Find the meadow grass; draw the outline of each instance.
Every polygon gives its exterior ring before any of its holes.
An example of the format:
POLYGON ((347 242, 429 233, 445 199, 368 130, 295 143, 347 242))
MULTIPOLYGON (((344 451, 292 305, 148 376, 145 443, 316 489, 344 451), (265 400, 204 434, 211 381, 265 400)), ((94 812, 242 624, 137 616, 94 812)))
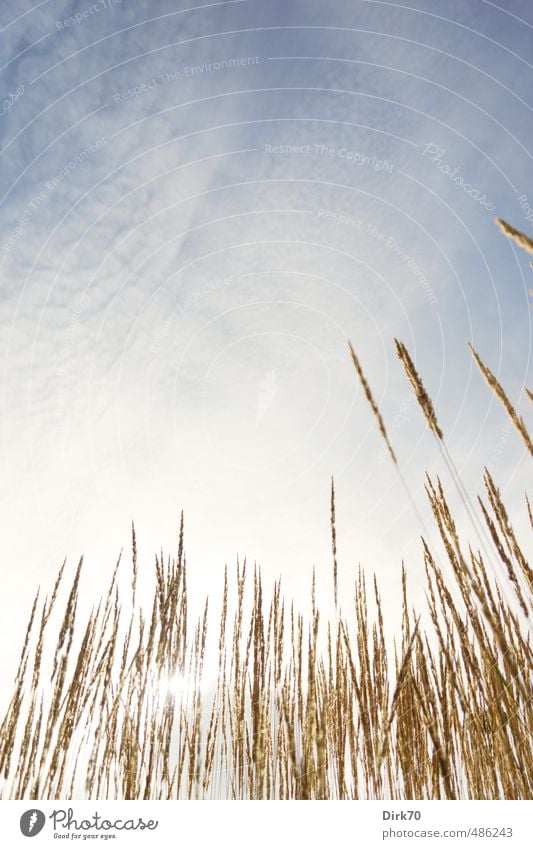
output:
MULTIPOLYGON (((396 339, 396 349, 426 421, 442 452, 480 541, 477 549, 461 538, 441 480, 426 475, 426 493, 440 541, 438 555, 423 533, 420 552, 425 566, 425 609, 416 612, 409 603, 406 566, 402 567, 401 624, 393 642, 385 620, 380 586, 360 568, 354 581, 352 614, 345 614, 339 603, 335 492, 332 480, 330 502, 333 615, 324 622, 313 575, 308 616, 284 597, 280 581, 265 589, 260 569, 237 563, 231 576, 226 568, 215 614, 207 601, 199 617, 189 611, 183 516, 174 557, 156 556, 150 605, 139 603, 137 543, 133 527, 127 585, 119 557, 106 592, 84 619, 78 612, 81 560, 68 587, 64 562, 50 596, 33 602, 10 703, 0 729, 1 798, 60 799, 532 799, 533 784, 533 653, 530 640, 533 574, 491 471, 484 472, 485 495, 473 502, 453 465, 432 403, 405 345, 396 339)), ((498 381, 472 349, 477 365, 504 406, 529 451, 532 445, 527 429, 498 381)), ((397 473, 401 474, 384 422, 353 346, 349 353, 397 473)), ((533 531, 533 515, 526 495, 524 507, 533 531)))

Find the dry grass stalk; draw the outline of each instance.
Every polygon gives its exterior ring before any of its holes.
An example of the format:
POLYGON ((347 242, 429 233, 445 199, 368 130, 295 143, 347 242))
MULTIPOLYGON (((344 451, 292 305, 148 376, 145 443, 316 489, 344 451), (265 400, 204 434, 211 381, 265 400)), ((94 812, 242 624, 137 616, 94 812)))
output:
POLYGON ((423 412, 427 422, 432 432, 436 435, 439 440, 443 440, 443 434, 438 424, 435 412, 430 398, 425 389, 421 379, 417 372, 407 349, 401 341, 395 339, 396 348, 398 357, 402 363, 407 376, 415 393, 416 398, 423 412))
POLYGON ((358 358, 350 341, 349 348, 353 364, 358 375, 366 397, 370 405, 378 424, 378 429, 386 444, 390 456, 394 463, 398 463, 388 437, 382 417, 378 407, 374 399, 370 388, 364 374, 358 358))
MULTIPOLYGON (((533 653, 524 615, 531 607, 532 573, 499 491, 487 470, 484 474, 489 506, 481 504, 487 525, 506 572, 501 580, 489 575, 483 557, 462 538, 440 482, 426 479, 426 492, 447 559, 442 567, 423 538, 427 612, 410 609, 405 566, 401 576, 402 610, 398 652, 388 645, 386 618, 377 576, 369 593, 361 567, 355 579, 353 613, 346 617, 337 606, 333 621, 322 622, 320 592, 313 572, 309 617, 284 598, 279 580, 267 590, 257 567, 250 576, 246 563, 238 564, 233 581, 224 570, 218 621, 207 602, 195 619, 189 602, 182 516, 176 558, 156 555, 152 599, 141 606, 137 591, 137 541, 132 527, 132 611, 121 606, 119 557, 104 597, 82 622, 78 604, 82 578, 80 561, 70 588, 63 589, 64 563, 49 600, 34 599, 8 709, 0 728, 1 798, 252 799, 422 799, 426 798, 529 799, 533 797, 533 706, 531 696, 533 653), (504 600, 504 583, 516 591, 510 602, 504 600), (64 614, 55 617, 64 594, 64 614)), ((438 429, 430 402, 404 349, 399 347, 429 422, 438 429)), ((334 488, 332 480, 330 508, 334 599, 339 602, 334 488)))
POLYGON ((330 504, 330 514, 331 536, 332 547, 333 569, 333 583, 335 608, 338 608, 338 571, 337 556, 336 533, 335 495, 334 481, 332 477, 331 483, 330 504))
POLYGON ((495 221, 502 233, 517 243, 522 248, 529 253, 533 253, 533 240, 522 232, 513 227, 504 220, 500 218, 496 218, 495 221))

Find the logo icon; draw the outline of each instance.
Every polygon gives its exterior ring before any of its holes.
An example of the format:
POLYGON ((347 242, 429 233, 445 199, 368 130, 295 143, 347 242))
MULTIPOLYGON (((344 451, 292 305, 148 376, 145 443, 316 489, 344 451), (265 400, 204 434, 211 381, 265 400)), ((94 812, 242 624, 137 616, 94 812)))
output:
POLYGON ((33 837, 39 834, 42 830, 45 824, 46 820, 45 814, 41 811, 37 809, 30 809, 23 814, 20 819, 20 829, 23 835, 27 837, 33 837))

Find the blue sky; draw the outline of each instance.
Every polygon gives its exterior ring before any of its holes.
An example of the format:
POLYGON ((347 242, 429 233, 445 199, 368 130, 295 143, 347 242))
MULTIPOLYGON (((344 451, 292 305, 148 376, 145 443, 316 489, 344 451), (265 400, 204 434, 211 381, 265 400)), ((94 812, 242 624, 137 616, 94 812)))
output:
POLYGON ((86 552, 89 587, 104 580, 135 519, 148 569, 154 549, 174 546, 179 510, 186 512, 189 554, 199 592, 219 580, 224 564, 246 554, 298 595, 308 584, 311 566, 329 575, 329 480, 336 477, 339 554, 348 575, 359 561, 394 587, 402 557, 408 557, 415 589, 422 576, 416 517, 411 516, 347 357, 347 338, 352 339, 377 396, 407 480, 421 505, 424 468, 446 474, 395 357, 393 336, 406 342, 431 393, 451 452, 470 490, 480 491, 483 465, 488 463, 522 523, 527 471, 524 450, 468 357, 467 342, 471 340, 527 418, 529 411, 522 387, 531 384, 531 272, 527 260, 493 225, 495 214, 531 233, 532 173, 533 10, 528 2, 377 2, 373 0, 209 3, 46 2, 0 6, 2 101, 0 124, 0 306, 1 410, 0 497, 4 528, 0 540, 4 577, 0 616, 5 633, 17 639, 36 583, 48 588, 60 560, 86 552))

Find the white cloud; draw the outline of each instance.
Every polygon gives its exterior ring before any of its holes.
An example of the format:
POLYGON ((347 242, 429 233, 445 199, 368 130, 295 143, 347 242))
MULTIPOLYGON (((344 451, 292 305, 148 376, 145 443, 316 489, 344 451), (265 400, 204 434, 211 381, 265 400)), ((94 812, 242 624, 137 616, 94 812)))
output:
MULTIPOLYGON (((51 37, 10 67, 7 86, 31 79, 65 59, 26 92, 10 114, 4 144, 21 131, 8 150, 9 180, 3 176, 2 245, 29 204, 33 213, 3 259, 0 304, 2 366, 2 507, 8 520, 1 544, 9 568, 2 608, 6 629, 14 628, 27 603, 21 585, 48 584, 61 558, 85 551, 96 588, 127 538, 131 517, 139 524, 144 554, 172 539, 179 509, 186 508, 191 559, 201 584, 238 553, 262 560, 269 576, 284 572, 290 589, 302 591, 314 560, 322 575, 329 569, 328 502, 330 474, 338 480, 339 542, 348 568, 361 560, 385 576, 417 547, 415 517, 402 511, 403 493, 389 466, 379 460, 382 445, 346 354, 346 339, 352 337, 385 414, 412 490, 421 491, 423 469, 442 465, 415 404, 408 407, 408 422, 399 417, 409 393, 391 341, 398 334, 415 354, 459 465, 479 436, 465 478, 479 488, 482 463, 491 455, 512 500, 526 485, 522 454, 514 433, 502 440, 503 418, 473 369, 465 345, 472 332, 482 354, 516 396, 529 362, 531 313, 524 309, 524 278, 487 211, 421 154, 426 142, 442 144, 449 162, 502 207, 520 216, 510 184, 523 185, 531 163, 518 144, 510 148, 509 134, 452 93, 462 91, 463 65, 403 41, 339 31, 266 29, 168 45, 218 31, 337 22, 355 25, 347 6, 324 12, 323 4, 218 7, 140 27, 83 49, 118 28, 134 24, 149 7, 125 8, 73 28, 66 38, 51 37), (184 66, 258 54, 262 62, 163 83, 115 104, 113 95, 184 66), (408 70, 415 77, 346 62, 266 59, 289 54, 363 59, 408 70), (34 210, 31 200, 79 154, 101 137, 106 143, 67 173, 34 210), (264 145, 304 146, 301 153, 268 154, 264 145), (447 85, 452 94, 416 79, 417 74, 447 85), (34 122, 31 118, 72 90, 34 122)), ((454 28, 386 6, 364 4, 357 26, 407 34, 454 53, 454 28)), ((515 135, 525 138, 521 108, 485 76, 479 74, 479 98, 515 135)), ((458 53, 469 43, 472 63, 484 63, 486 42, 460 30, 458 53)), ((34 15, 27 39, 54 27, 55 14, 45 6, 34 15)), ((518 61, 502 50, 492 75, 508 80, 518 61)), ((20 32, 9 40, 11 51, 21 50, 20 32)))

